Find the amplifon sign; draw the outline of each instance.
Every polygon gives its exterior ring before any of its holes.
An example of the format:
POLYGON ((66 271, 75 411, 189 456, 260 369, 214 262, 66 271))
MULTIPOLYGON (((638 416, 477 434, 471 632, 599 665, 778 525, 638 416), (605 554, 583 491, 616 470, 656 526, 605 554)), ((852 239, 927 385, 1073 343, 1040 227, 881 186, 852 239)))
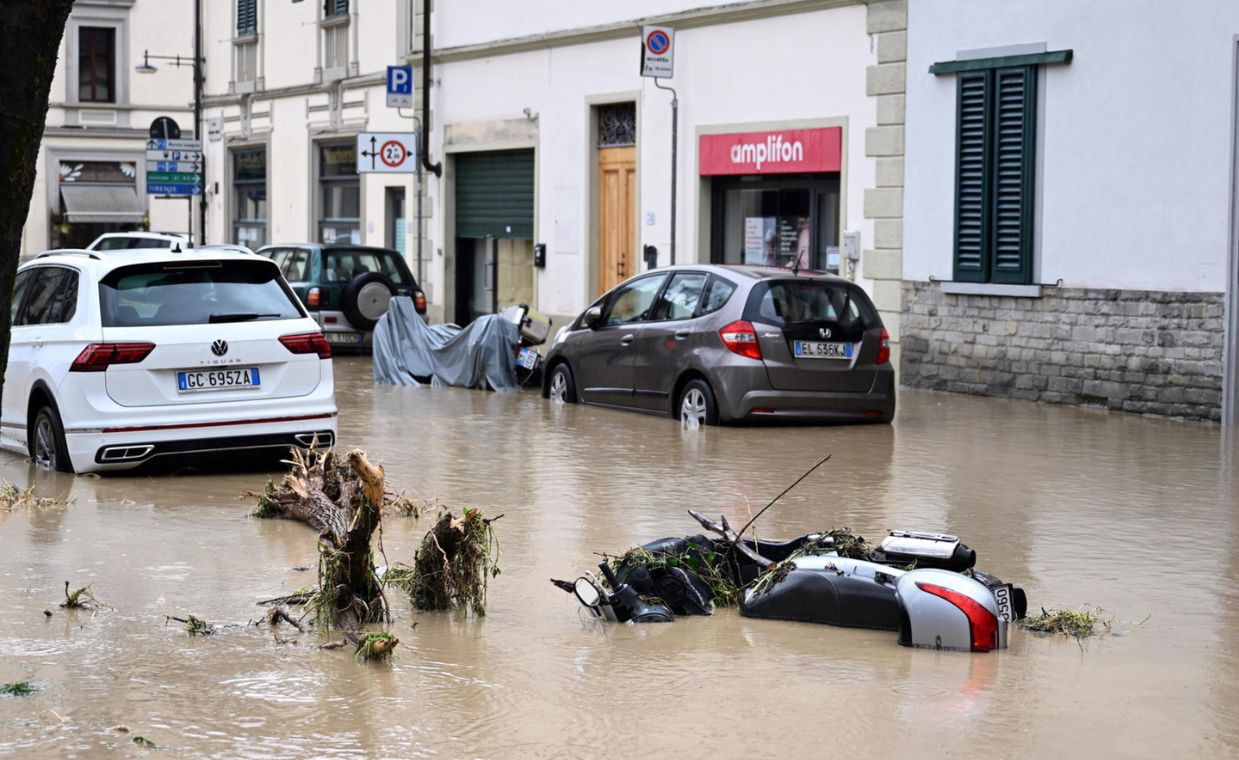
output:
POLYGON ((840 172, 841 165, 842 127, 781 130, 776 131, 705 135, 699 136, 699 172, 700 176, 748 174, 775 174, 821 172, 840 172))

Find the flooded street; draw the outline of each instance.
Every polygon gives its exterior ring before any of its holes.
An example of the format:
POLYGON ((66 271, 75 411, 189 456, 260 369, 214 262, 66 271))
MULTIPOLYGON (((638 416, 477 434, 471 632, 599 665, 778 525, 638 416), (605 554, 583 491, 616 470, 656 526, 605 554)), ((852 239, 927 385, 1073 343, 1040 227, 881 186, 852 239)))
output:
MULTIPOLYGON (((802 757, 840 746, 871 757, 1004 756, 1234 756, 1239 740, 1239 446, 1220 428, 1016 402, 903 391, 894 426, 681 429, 665 418, 544 402, 538 395, 372 386, 367 360, 336 360, 342 447, 361 447, 385 467, 390 487, 499 515, 502 574, 491 583, 487 617, 412 612, 407 599, 391 591, 401 645, 392 665, 358 665, 348 649, 321 652, 314 646, 335 637, 301 634, 298 645, 277 645, 268 629, 237 627, 195 640, 163 616, 191 614, 214 623, 245 623, 263 612, 254 602, 314 584, 315 536, 301 523, 247 517, 266 474, 75 477, 41 473, 13 455, 0 454, 0 479, 73 500, 66 508, 0 510, 0 682, 31 680, 39 691, 26 699, 0 697, 0 750, 84 757, 110 748, 140 754, 129 736, 108 729, 122 723, 172 755, 254 756, 536 757, 661 755, 802 757), (978 566, 1026 588, 1031 609, 1095 605, 1113 620, 1113 634, 1082 642, 1012 630, 1010 650, 976 655, 901 648, 894 633, 745 619, 732 609, 663 626, 601 626, 585 619, 575 601, 547 583, 597 565, 596 552, 617 552, 654 538, 700 532, 685 509, 726 514, 736 526, 827 452, 834 458, 759 521, 763 538, 847 526, 874 540, 890 527, 953 532, 978 551, 978 566), (65 581, 86 586, 114 609, 93 615, 57 609, 65 581)), ((382 538, 387 560, 409 562, 432 516, 385 519, 382 538)))

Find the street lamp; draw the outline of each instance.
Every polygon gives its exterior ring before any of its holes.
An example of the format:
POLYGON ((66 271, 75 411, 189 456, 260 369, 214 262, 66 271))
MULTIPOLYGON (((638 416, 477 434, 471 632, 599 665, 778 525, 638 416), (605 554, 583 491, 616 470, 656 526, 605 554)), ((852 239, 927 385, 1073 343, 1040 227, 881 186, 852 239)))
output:
MULTIPOLYGON (((190 56, 174 55, 151 55, 148 50, 144 50, 143 62, 134 67, 136 72, 142 74, 153 74, 159 69, 150 63, 151 59, 167 61, 174 67, 191 67, 193 71, 194 89, 194 137, 203 142, 201 161, 201 167, 204 184, 203 191, 199 198, 199 245, 206 244, 206 213, 207 203, 205 191, 206 167, 206 157, 205 142, 202 136, 202 89, 204 81, 202 68, 205 62, 202 52, 202 0, 194 0, 195 31, 194 42, 194 54, 190 56)), ((189 233, 192 240, 192 217, 193 199, 191 195, 190 199, 190 228, 189 233)))

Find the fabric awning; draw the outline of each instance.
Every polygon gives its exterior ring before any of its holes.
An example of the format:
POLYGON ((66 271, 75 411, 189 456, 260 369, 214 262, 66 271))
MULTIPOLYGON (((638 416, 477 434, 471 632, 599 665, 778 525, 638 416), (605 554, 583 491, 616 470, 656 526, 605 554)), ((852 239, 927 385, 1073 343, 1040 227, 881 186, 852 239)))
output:
POLYGON ((82 223, 138 223, 144 218, 144 212, 133 187, 98 185, 77 185, 61 184, 61 192, 68 221, 82 223))

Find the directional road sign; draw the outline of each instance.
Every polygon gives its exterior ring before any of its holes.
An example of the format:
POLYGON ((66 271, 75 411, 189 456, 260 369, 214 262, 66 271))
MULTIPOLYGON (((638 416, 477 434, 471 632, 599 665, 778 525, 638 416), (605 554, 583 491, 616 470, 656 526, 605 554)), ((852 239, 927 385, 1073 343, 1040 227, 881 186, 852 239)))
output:
POLYGON ((387 107, 392 108, 413 108, 413 69, 409 66, 388 66, 386 79, 387 107))
POLYGON ((359 133, 357 140, 357 173, 413 173, 416 169, 416 142, 414 133, 359 133))
POLYGON ((674 29, 666 26, 642 26, 642 41, 641 72, 642 77, 671 78, 673 74, 674 44, 674 29))
POLYGON ((154 195, 187 196, 201 195, 203 182, 202 169, 203 154, 201 141, 195 140, 153 138, 146 141, 146 182, 147 194, 154 195))

